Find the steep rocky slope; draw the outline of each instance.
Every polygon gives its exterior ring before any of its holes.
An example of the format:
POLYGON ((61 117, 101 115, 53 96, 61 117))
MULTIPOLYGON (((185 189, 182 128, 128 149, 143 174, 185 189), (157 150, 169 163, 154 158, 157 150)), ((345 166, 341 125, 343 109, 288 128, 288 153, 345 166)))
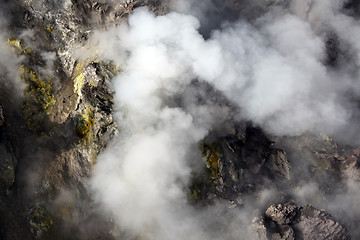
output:
MULTIPOLYGON (((0 239, 154 239, 145 234, 128 234, 126 228, 122 229, 112 215, 101 208, 89 188, 89 180, 92 176, 98 155, 114 143, 113 139, 120 135, 114 115, 115 94, 111 80, 126 68, 97 52, 97 46, 89 39, 95 30, 106 30, 127 21, 128 16, 137 8, 146 6, 157 15, 164 15, 174 7, 171 1, 150 0, 94 1, 69 0, 57 1, 2 0, 2 10, 0 48, 3 52, 0 69, 0 239)), ((192 89, 207 89, 198 97, 198 103, 209 102, 217 106, 225 106, 233 113, 229 114, 197 144, 194 158, 201 170, 191 174, 186 192, 189 204, 195 208, 216 208, 218 203, 235 216, 238 211, 251 212, 246 216, 257 239, 352 239, 360 238, 357 227, 360 221, 356 200, 359 193, 360 167, 360 147, 338 138, 339 143, 323 133, 306 133, 293 136, 276 136, 262 129, 260 125, 249 120, 239 119, 235 113, 242 110, 213 86, 195 79, 190 85, 192 89)), ((208 7, 200 20, 201 26, 199 31, 207 38, 225 22, 231 22, 239 19, 259 24, 254 20, 267 13, 270 7, 288 8, 293 1, 245 1, 208 1, 208 7)), ((335 69, 353 54, 344 51, 346 43, 342 44, 342 38, 330 29, 319 30, 326 47, 325 66, 335 69)), ((246 239, 241 235, 229 235, 225 232, 238 228, 226 223, 227 215, 221 216, 220 209, 214 216, 214 239, 246 239)), ((357 20, 359 13, 359 4, 355 1, 344 1, 343 13, 357 20)), ((182 109, 187 96, 181 95, 168 100, 168 106, 182 109)), ((353 96, 355 105, 359 106, 359 96, 353 96)), ((309 15, 311 7, 309 3, 305 12, 309 15)), ((105 182, 103 188, 116 183, 105 182)), ((192 4, 192 10, 196 11, 199 6, 192 4)))

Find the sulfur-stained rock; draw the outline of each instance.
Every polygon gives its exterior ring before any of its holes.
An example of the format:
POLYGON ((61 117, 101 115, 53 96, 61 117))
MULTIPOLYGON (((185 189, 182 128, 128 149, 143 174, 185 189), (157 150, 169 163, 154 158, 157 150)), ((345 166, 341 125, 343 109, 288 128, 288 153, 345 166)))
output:
POLYGON ((202 187, 209 184, 209 178, 202 179, 200 184, 197 179, 193 188, 199 190, 199 196, 215 196, 232 201, 237 205, 242 205, 240 199, 242 194, 250 194, 259 192, 263 189, 268 178, 275 182, 285 182, 290 180, 291 170, 286 154, 283 150, 274 148, 272 143, 264 133, 259 129, 251 126, 247 126, 242 137, 237 134, 231 135, 229 134, 223 137, 219 137, 218 141, 208 144, 206 142, 202 144, 203 155, 211 181, 214 185, 207 187, 202 187))
POLYGON ((36 205, 31 208, 30 213, 30 218, 31 216, 30 223, 30 228, 31 232, 35 235, 36 239, 42 239, 40 238, 48 232, 49 232, 53 224, 53 222, 52 218, 48 212, 43 206, 39 205, 36 205))

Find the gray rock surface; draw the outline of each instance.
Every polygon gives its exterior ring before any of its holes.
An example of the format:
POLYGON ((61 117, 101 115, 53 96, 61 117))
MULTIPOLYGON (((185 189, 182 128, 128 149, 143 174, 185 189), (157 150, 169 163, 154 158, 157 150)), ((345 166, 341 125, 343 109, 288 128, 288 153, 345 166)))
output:
POLYGON ((271 218, 272 221, 281 226, 282 225, 288 225, 294 221, 298 213, 297 212, 298 210, 296 206, 289 204, 284 205, 282 204, 278 204, 276 205, 272 205, 268 207, 265 213, 266 217, 271 218))
POLYGON ((301 209, 301 215, 299 221, 295 226, 296 230, 302 233, 304 240, 311 239, 347 240, 350 238, 348 231, 334 219, 334 218, 324 211, 321 211, 310 206, 306 206, 301 209))
POLYGON ((316 239, 320 240, 331 239, 347 240, 350 239, 349 231, 338 222, 329 214, 322 210, 319 210, 309 205, 301 207, 291 204, 273 204, 268 207, 265 213, 266 219, 268 219, 267 225, 268 235, 272 239, 302 239, 307 240, 316 239))

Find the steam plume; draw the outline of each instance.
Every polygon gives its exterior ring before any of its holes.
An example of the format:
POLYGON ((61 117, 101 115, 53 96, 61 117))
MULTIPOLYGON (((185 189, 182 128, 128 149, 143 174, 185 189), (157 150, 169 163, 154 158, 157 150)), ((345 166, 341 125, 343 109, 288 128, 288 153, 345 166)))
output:
MULTIPOLYGON (((200 106, 193 97, 175 106, 169 102, 177 96, 186 94, 186 88, 192 85, 193 80, 205 82, 226 96, 239 110, 239 118, 253 122, 272 134, 277 136, 302 134, 308 131, 319 131, 329 134, 341 135, 343 128, 359 129, 359 124, 354 118, 358 113, 355 99, 359 99, 358 76, 358 44, 355 40, 360 29, 351 18, 340 12, 340 1, 331 2, 318 0, 304 8, 299 1, 291 1, 290 8, 273 7, 250 23, 244 20, 224 23, 220 29, 213 30, 207 40, 199 33, 200 23, 196 16, 173 12, 166 15, 157 17, 144 8, 136 10, 130 17, 128 25, 124 24, 109 30, 95 33, 92 39, 105 57, 123 67, 123 71, 113 81, 117 106, 116 116, 120 130, 119 138, 100 157, 91 184, 95 198, 126 232, 130 233, 131 237, 140 236, 151 239, 237 239, 240 233, 247 234, 246 239, 257 239, 246 228, 235 228, 225 233, 208 231, 214 221, 203 220, 214 215, 210 209, 194 210, 187 202, 186 192, 192 173, 198 169, 200 152, 197 145, 214 126, 227 119, 230 109, 206 98, 200 106), (344 39, 346 46, 338 46, 344 57, 339 57, 336 67, 327 62, 326 34, 329 30, 344 39), (354 29, 351 34, 344 31, 345 27, 354 29), (348 58, 357 60, 348 64, 348 58)), ((249 206, 249 212, 245 210, 227 213, 226 224, 233 222, 246 225, 251 211, 249 206)), ((351 135, 349 141, 356 141, 351 135)), ((193 90, 202 91, 194 86, 193 90)), ((263 204, 262 200, 255 204, 263 204)))

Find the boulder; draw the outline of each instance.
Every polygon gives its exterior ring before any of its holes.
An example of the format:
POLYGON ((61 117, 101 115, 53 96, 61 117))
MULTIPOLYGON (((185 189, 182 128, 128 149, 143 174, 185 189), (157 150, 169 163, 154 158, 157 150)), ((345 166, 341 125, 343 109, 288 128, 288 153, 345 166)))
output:
POLYGON ((298 239, 310 240, 314 239, 321 240, 347 240, 351 239, 349 233, 345 227, 343 226, 329 214, 323 210, 319 210, 309 205, 303 207, 299 207, 293 204, 287 203, 285 204, 273 204, 269 206, 265 212, 266 225, 269 238, 273 240, 298 239))
POLYGON ((349 240, 350 236, 347 230, 329 214, 322 210, 319 210, 311 206, 306 206, 301 208, 300 212, 300 217, 299 222, 295 225, 295 229, 300 232, 305 240, 309 239, 316 239, 323 240, 321 239, 334 240, 349 240))
POLYGON ((269 170, 272 175, 277 178, 282 179, 290 180, 291 174, 291 170, 290 165, 287 158, 286 152, 280 149, 274 149, 269 155, 266 162, 266 166, 269 170))

